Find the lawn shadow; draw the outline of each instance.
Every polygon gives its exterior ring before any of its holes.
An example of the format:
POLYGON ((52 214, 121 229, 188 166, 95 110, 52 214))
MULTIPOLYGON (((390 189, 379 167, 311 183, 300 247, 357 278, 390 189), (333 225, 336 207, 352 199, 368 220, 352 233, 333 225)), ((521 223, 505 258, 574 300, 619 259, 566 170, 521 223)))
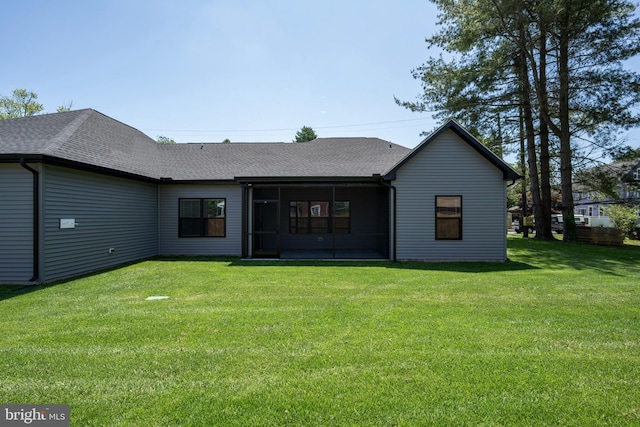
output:
POLYGON ((228 266, 233 267, 255 267, 259 266, 276 267, 343 267, 347 268, 352 267, 375 267, 395 269, 405 269, 429 271, 443 271, 476 273, 480 273, 529 270, 539 268, 525 263, 509 261, 505 262, 418 262, 414 261, 408 262, 396 262, 385 260, 376 261, 366 260, 274 260, 244 259, 234 259, 229 262, 228 266))
POLYGON ((110 271, 114 271, 127 266, 136 264, 157 258, 152 256, 151 258, 147 258, 123 263, 112 266, 81 274, 64 278, 50 282, 37 284, 33 284, 25 283, 13 285, 14 284, 4 284, 0 285, 0 302, 9 299, 41 290, 73 281, 105 273, 110 271))
POLYGON ((162 262, 224 262, 230 267, 253 267, 262 266, 285 267, 370 267, 430 271, 445 271, 467 273, 484 273, 518 271, 545 269, 553 270, 567 268, 578 270, 593 270, 620 277, 631 271, 640 271, 640 245, 626 244, 621 247, 603 247, 574 243, 564 243, 560 241, 545 241, 532 239, 510 238, 508 243, 509 253, 513 260, 504 262, 394 262, 387 260, 312 260, 244 259, 237 257, 199 256, 175 256, 169 257, 161 256, 134 261, 45 284, 32 284, 0 285, 0 301, 20 296, 79 279, 114 270, 130 265, 150 260, 162 262))
POLYGON ((0 302, 9 299, 30 293, 41 290, 47 287, 53 286, 55 284, 34 284, 30 285, 28 284, 26 285, 0 285, 0 302))
POLYGON ((607 274, 623 277, 627 271, 638 268, 640 261, 640 248, 636 245, 626 244, 622 246, 599 246, 580 243, 567 243, 560 240, 551 241, 531 239, 511 239, 508 247, 520 258, 526 257, 533 264, 542 269, 558 269, 567 268, 575 270, 594 270, 607 274))

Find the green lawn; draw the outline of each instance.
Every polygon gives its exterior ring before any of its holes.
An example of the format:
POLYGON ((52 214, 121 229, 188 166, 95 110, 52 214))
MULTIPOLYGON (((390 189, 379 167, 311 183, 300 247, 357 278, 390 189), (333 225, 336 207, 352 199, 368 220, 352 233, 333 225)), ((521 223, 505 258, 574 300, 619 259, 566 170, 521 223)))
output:
POLYGON ((72 426, 294 426, 533 425, 640 425, 640 246, 607 248, 534 241, 510 236, 508 263, 268 262, 215 259, 153 260, 21 293, 10 287, 0 290, 0 403, 70 404, 72 426), (148 296, 170 296, 163 300, 145 300, 148 296))

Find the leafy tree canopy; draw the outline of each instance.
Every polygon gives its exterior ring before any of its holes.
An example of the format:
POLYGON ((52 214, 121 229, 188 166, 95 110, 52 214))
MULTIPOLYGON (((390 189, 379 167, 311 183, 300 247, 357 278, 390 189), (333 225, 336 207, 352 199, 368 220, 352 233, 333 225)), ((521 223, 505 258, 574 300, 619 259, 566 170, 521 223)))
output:
POLYGON ((157 140, 158 144, 174 144, 176 143, 174 139, 170 138, 169 137, 160 135, 161 136, 157 136, 157 140))
POLYGON ((618 205, 610 205, 607 210, 607 214, 613 223, 615 227, 620 229, 624 232, 625 236, 630 238, 634 236, 638 218, 636 208, 635 206, 629 206, 620 204, 618 205))
POLYGON ((73 101, 71 101, 67 104, 63 104, 59 106, 56 110, 57 113, 64 112, 71 111, 71 110, 73 106, 73 101))
POLYGON ((0 119, 6 119, 23 117, 36 115, 44 110, 44 106, 37 101, 38 96, 36 93, 22 89, 15 89, 10 96, 0 96, 0 119))
POLYGON ((315 139, 318 137, 314 130, 310 127, 306 126, 304 126, 296 133, 294 141, 292 141, 297 143, 302 142, 307 142, 315 139))
MULTIPOLYGON (((29 91, 25 89, 18 88, 13 90, 10 96, 6 96, 0 95, 0 120, 5 119, 33 116, 43 112, 44 111, 44 107, 41 103, 37 102, 38 96, 35 92, 29 91)), ((59 106, 56 110, 56 112, 62 112, 71 111, 73 105, 73 101, 59 106)))
POLYGON ((625 146, 620 148, 616 149, 610 153, 611 157, 616 161, 629 161, 637 159, 640 159, 640 147, 635 149, 629 146, 625 146))

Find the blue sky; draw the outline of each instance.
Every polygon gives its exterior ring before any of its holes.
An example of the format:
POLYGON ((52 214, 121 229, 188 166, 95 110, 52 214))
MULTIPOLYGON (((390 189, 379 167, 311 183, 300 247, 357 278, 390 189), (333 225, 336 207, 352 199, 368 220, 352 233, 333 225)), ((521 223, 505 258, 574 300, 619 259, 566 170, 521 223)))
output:
POLYGON ((375 136, 411 147, 420 142, 420 131, 430 131, 439 124, 428 114, 413 113, 394 104, 394 96, 412 101, 420 91, 420 83, 412 78, 411 69, 420 65, 429 55, 424 39, 435 30, 436 10, 427 0, 363 1, 333 0, 313 1, 269 1, 139 0, 45 1, 23 0, 4 4, 0 20, 4 64, 0 76, 0 94, 7 95, 17 86, 37 93, 47 112, 54 112, 57 106, 73 101, 73 109, 92 108, 143 131, 150 136, 166 135, 179 142, 260 141, 291 141, 302 126, 312 126, 320 136, 375 136))
POLYGON ((57 106, 73 102, 73 109, 92 108, 143 131, 153 139, 162 134, 181 142, 219 142, 228 137, 232 142, 291 141, 302 126, 312 126, 320 136, 360 136, 379 137, 411 148, 421 141, 420 132, 432 130, 440 124, 427 113, 413 113, 394 104, 394 97, 412 101, 420 91, 420 83, 411 76, 411 70, 439 52, 429 51, 424 39, 436 30, 437 10, 428 0, 325 0, 321 1, 259 0, 115 0, 49 1, 25 0, 4 3, 0 21, 4 66, 0 72, 0 94, 7 95, 16 87, 36 91, 47 112, 54 112, 57 106))

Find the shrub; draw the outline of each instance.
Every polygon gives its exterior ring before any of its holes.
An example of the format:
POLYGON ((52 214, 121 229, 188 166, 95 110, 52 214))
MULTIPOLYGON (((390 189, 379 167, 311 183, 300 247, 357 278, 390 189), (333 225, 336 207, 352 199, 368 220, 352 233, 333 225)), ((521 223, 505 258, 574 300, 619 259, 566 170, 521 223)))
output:
POLYGON ((606 213, 616 228, 622 230, 626 237, 633 238, 638 217, 636 209, 634 206, 618 205, 610 205, 607 209, 606 213))

